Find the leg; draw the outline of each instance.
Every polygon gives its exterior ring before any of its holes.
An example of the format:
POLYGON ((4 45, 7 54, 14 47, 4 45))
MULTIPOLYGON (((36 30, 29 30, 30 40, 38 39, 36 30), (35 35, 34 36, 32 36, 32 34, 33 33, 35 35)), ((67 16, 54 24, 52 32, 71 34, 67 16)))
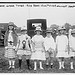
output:
POLYGON ((51 57, 51 69, 53 66, 53 57, 51 57))
POLYGON ((50 65, 49 64, 49 60, 50 59, 46 58, 46 66, 50 65))
POLYGON ((59 68, 60 70, 62 66, 61 59, 61 58, 58 58, 59 64, 59 68))
POLYGON ((39 62, 40 66, 40 69, 43 69, 42 65, 42 61, 39 62))
POLYGON ((34 70, 37 70, 37 61, 34 61, 34 70))
POLYGON ((73 57, 71 57, 70 60, 71 62, 70 63, 71 67, 69 68, 74 69, 73 64, 73 57))
POLYGON ((15 68, 15 65, 14 67, 15 63, 15 60, 12 60, 12 68, 15 68))
POLYGON ((9 70, 12 66, 12 62, 9 58, 9 70))
POLYGON ((22 57, 23 56, 19 56, 19 60, 18 58, 19 62, 19 68, 21 69, 22 57))
POLYGON ((64 58, 62 56, 62 68, 64 68, 64 58))
POLYGON ((31 69, 30 60, 31 59, 26 59, 27 64, 29 71, 31 69))

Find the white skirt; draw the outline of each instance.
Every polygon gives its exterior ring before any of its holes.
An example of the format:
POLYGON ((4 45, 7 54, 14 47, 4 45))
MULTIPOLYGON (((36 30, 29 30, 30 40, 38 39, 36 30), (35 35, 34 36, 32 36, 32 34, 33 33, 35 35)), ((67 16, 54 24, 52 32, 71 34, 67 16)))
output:
POLYGON ((68 58, 69 56, 68 52, 64 52, 60 51, 62 52, 58 52, 56 56, 57 57, 61 57, 68 58))
POLYGON ((21 49, 17 51, 17 55, 21 55, 20 56, 24 55, 24 50, 21 50, 21 49))
POLYGON ((32 52, 31 59, 32 60, 46 60, 45 53, 45 52, 41 50, 37 50, 34 52, 32 52))
POLYGON ((25 55, 31 55, 31 51, 29 50, 21 50, 21 49, 17 51, 17 55, 22 55, 20 56, 25 55))

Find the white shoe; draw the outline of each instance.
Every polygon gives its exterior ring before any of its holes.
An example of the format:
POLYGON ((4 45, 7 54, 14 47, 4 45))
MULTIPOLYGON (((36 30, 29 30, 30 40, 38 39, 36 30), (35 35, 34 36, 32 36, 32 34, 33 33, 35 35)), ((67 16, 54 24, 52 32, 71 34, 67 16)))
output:
POLYGON ((40 69, 45 69, 42 67, 40 67, 40 69))
POLYGON ((58 68, 61 69, 61 67, 58 68))
POLYGON ((12 67, 13 68, 15 68, 14 64, 12 67))
POLYGON ((38 69, 34 68, 35 71, 38 69))

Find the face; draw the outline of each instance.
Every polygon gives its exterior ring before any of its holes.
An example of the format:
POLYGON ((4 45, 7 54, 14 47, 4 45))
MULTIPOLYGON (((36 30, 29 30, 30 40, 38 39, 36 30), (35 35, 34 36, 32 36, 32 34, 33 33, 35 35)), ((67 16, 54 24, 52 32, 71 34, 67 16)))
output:
POLYGON ((9 26, 9 28, 11 31, 14 27, 13 26, 9 26))
POLYGON ((48 36, 46 37, 50 37, 51 35, 51 33, 49 31, 46 35, 48 36))
POLYGON ((36 34, 39 35, 42 33, 40 31, 36 31, 36 34))
POLYGON ((60 30, 60 33, 63 34, 64 34, 64 30, 60 30))
POLYGON ((14 44, 12 43, 13 44, 8 43, 8 46, 12 46, 14 44))

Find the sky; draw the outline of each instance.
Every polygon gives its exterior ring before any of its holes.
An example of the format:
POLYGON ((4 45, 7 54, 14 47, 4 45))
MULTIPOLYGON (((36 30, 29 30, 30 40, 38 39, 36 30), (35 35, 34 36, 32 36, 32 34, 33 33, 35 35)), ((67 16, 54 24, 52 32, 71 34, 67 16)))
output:
MULTIPOLYGON (((74 8, 70 8, 66 7, 65 8, 61 7, 28 7, 24 6, 26 7, 0 7, 0 23, 7 23, 11 21, 11 22, 15 22, 13 23, 19 27, 23 26, 27 26, 27 19, 46 19, 47 21, 47 26, 49 26, 53 24, 56 24, 60 26, 65 24, 66 23, 70 23, 71 25, 75 25, 75 6, 74 8)), ((71 6, 75 5, 75 4, 57 4, 60 5, 73 5, 71 6)), ((4 4, 7 5, 11 5, 9 4, 4 4)), ((2 5, 1 3, 0 5, 2 5)))

